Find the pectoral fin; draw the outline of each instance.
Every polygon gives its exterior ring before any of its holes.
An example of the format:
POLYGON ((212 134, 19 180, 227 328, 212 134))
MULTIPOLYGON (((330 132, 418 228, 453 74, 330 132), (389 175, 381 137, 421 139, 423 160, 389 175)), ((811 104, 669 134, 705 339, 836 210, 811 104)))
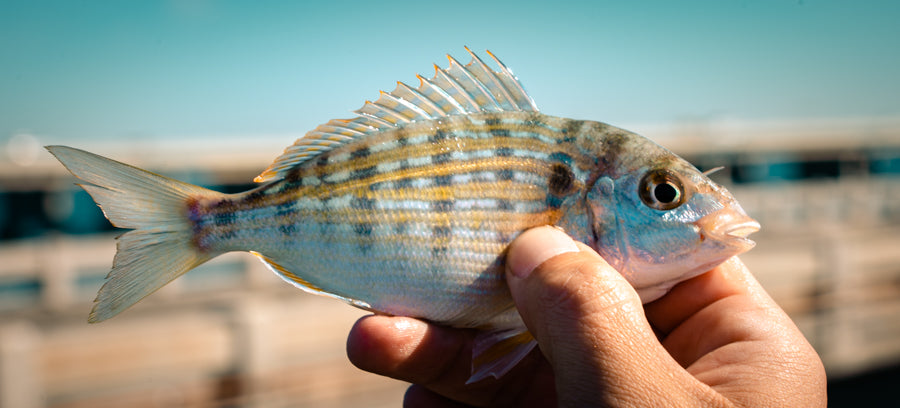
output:
POLYGON ((472 374, 466 384, 474 383, 491 376, 499 378, 519 363, 537 344, 530 332, 524 327, 509 329, 503 329, 481 332, 476 336, 473 351, 472 374))

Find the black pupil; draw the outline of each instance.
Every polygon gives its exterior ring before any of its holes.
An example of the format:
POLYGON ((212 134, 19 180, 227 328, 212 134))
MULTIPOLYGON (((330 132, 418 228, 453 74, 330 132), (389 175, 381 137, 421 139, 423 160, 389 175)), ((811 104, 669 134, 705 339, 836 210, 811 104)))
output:
POLYGON ((653 189, 653 194, 657 201, 661 203, 666 203, 666 204, 674 202, 677 198, 678 194, 678 190, 670 183, 666 182, 658 185, 653 189))

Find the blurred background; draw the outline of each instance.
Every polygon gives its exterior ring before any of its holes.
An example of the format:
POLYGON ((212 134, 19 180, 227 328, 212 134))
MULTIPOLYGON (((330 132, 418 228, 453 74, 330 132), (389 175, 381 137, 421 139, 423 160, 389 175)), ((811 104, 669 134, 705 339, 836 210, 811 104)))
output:
POLYGON ((193 271, 114 319, 95 326, 85 323, 91 302, 112 262, 117 234, 90 199, 41 146, 66 143, 186 181, 228 192, 240 191, 288 145, 321 122, 341 118, 401 80, 416 86, 415 72, 431 77, 433 62, 446 67, 445 53, 468 62, 464 46, 494 52, 517 74, 545 114, 599 120, 643 134, 682 155, 702 169, 725 166, 716 176, 763 225, 757 248, 743 257, 770 294, 785 308, 823 358, 829 377, 830 406, 890 406, 900 374, 900 96, 900 3, 877 1, 706 1, 474 2, 323 2, 173 1, 139 2, 7 0, 0 3, 0 407, 343 406, 399 406, 406 384, 361 372, 350 365, 343 352, 347 331, 362 313, 341 303, 304 294, 279 280, 246 254, 229 254, 193 271))

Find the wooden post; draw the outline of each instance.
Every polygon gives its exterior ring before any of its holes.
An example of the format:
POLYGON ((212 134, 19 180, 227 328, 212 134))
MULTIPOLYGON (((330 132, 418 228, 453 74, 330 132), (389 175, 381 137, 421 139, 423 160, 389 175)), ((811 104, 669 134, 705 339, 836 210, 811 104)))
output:
POLYGON ((25 408, 40 407, 44 405, 37 353, 41 339, 38 329, 31 323, 23 321, 17 321, 0 325, 0 408, 25 408))

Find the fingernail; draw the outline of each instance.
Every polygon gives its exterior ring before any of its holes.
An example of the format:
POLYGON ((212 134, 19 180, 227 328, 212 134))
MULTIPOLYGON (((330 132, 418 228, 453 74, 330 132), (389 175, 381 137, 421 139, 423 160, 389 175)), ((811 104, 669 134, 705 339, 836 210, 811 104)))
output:
POLYGON ((581 251, 573 239, 559 229, 552 227, 539 227, 527 231, 515 240, 510 248, 506 262, 509 273, 518 278, 526 278, 540 265, 551 258, 561 254, 581 251))

